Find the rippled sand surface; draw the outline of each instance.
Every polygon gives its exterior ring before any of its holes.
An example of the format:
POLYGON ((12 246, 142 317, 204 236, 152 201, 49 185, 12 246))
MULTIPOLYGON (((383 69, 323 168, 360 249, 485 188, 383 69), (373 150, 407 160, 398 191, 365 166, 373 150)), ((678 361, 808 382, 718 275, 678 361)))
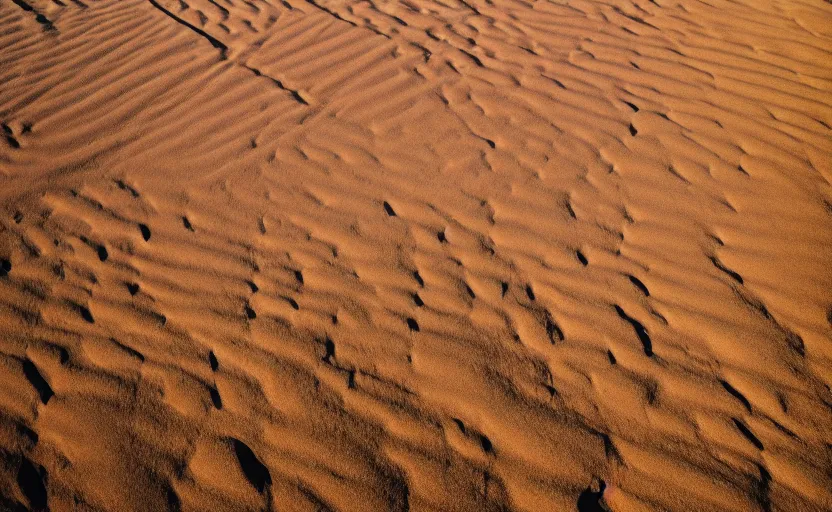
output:
POLYGON ((0 510, 109 511, 642 511, 822 511, 832 509, 832 4, 824 0, 2 0, 0 12, 0 510))

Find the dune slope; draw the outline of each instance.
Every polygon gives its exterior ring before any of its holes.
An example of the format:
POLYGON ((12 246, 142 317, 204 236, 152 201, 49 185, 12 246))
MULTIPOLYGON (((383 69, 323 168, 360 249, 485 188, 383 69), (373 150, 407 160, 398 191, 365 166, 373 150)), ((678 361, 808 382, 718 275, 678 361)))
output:
POLYGON ((832 509, 832 43, 832 4, 821 0, 9 0, 0 8, 0 509, 119 511, 130 510, 581 510, 819 511, 832 509))

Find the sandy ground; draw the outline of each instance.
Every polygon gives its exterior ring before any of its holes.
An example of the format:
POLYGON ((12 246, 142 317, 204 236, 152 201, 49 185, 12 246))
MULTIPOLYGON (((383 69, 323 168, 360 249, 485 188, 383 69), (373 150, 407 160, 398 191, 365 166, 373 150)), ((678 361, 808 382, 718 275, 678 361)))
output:
POLYGON ((159 511, 313 510, 516 511, 820 511, 832 509, 832 4, 823 0, 1 0, 0 16, 0 510, 159 511))

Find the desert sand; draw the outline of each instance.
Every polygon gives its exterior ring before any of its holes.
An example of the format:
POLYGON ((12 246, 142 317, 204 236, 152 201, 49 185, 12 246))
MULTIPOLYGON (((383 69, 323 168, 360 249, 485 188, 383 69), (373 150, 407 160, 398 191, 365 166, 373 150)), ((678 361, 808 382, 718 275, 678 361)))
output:
POLYGON ((832 3, 818 0, 1 0, 0 16, 0 510, 155 511, 489 511, 832 511, 832 3))

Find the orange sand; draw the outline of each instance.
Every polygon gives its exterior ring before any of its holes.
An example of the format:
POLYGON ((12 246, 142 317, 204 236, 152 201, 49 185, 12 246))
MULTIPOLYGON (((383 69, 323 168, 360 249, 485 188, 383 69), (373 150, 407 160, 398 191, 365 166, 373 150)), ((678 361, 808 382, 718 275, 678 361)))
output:
POLYGON ((832 508, 832 4, 825 0, 1 0, 0 22, 0 510, 157 511, 317 510, 516 511, 822 511, 832 508))

